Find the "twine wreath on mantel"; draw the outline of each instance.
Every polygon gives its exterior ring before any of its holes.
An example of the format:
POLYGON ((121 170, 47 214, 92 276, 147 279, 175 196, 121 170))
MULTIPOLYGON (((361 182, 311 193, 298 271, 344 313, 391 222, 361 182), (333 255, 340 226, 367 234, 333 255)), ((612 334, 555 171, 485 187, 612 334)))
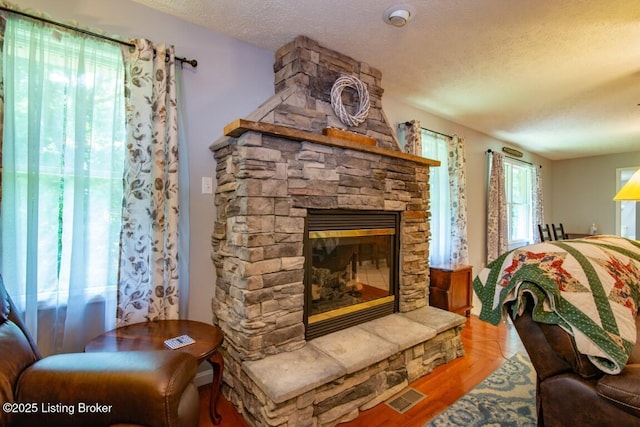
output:
POLYGON ((331 104, 334 111, 340 120, 345 124, 349 126, 357 126, 365 121, 368 115, 370 106, 369 95, 366 84, 359 79, 355 77, 347 75, 341 75, 335 82, 331 91, 331 104), (359 102, 358 111, 353 115, 349 114, 345 108, 342 99, 342 92, 347 86, 357 91, 359 102))

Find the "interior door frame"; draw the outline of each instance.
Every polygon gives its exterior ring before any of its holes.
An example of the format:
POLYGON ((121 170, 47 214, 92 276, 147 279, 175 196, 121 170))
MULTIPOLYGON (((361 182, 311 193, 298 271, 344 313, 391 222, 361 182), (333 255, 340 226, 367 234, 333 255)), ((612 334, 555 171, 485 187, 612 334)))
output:
MULTIPOLYGON (((640 166, 636 166, 632 167, 616 168, 616 194, 621 188, 623 183, 622 176, 624 172, 630 172, 629 177, 637 170, 640 168, 640 166)), ((615 225, 616 235, 622 236, 622 219, 621 217, 622 213, 621 206, 621 202, 616 201, 615 204, 616 213, 615 214, 615 225)), ((636 227, 635 233, 635 237, 637 240, 640 236, 638 236, 639 232, 637 225, 636 227)), ((636 218, 638 216, 638 212, 636 211, 636 218)), ((636 210, 638 210, 638 205, 636 205, 636 210)))

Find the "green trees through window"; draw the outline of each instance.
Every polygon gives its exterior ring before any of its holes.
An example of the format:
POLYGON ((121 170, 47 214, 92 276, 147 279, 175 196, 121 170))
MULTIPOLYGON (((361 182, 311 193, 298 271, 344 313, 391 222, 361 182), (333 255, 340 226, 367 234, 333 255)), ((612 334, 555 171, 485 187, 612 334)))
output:
MULTIPOLYGON (((125 146, 124 66, 120 46, 76 33, 68 32, 26 19, 11 18, 7 20, 4 36, 3 62, 4 108, 2 156, 2 249, 1 272, 18 304, 26 311, 29 306, 65 305, 68 317, 72 315, 72 303, 81 304, 96 298, 115 300, 117 280, 125 146)), ((26 320, 33 332, 38 319, 34 315, 26 320)))
POLYGON ((529 243, 533 241, 532 231, 533 211, 533 188, 534 172, 532 166, 505 158, 504 162, 505 180, 505 188, 507 207, 508 239, 508 245, 510 249, 529 243))

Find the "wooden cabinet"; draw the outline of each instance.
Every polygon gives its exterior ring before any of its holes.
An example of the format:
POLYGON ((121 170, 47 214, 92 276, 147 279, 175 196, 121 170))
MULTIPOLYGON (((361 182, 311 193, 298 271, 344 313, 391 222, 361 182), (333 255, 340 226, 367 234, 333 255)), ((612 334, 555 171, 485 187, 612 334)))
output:
POLYGON ((430 269, 430 286, 429 301, 430 305, 436 307, 468 316, 472 307, 472 266, 466 265, 446 265, 444 266, 432 266, 430 269))

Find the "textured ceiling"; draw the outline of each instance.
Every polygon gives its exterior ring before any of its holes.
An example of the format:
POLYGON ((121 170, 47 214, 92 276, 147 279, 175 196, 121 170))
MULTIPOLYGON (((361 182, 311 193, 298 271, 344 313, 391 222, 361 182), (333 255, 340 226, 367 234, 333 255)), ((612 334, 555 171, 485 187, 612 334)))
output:
POLYGON ((553 160, 640 150, 640 0, 412 0, 396 2, 389 0, 135 0, 140 3, 237 39, 274 51, 298 35, 307 35, 326 47, 368 63, 382 71, 384 89, 408 104, 514 144, 553 160), (389 6, 408 3, 415 13, 406 28, 395 28, 383 22, 383 13, 389 6))

